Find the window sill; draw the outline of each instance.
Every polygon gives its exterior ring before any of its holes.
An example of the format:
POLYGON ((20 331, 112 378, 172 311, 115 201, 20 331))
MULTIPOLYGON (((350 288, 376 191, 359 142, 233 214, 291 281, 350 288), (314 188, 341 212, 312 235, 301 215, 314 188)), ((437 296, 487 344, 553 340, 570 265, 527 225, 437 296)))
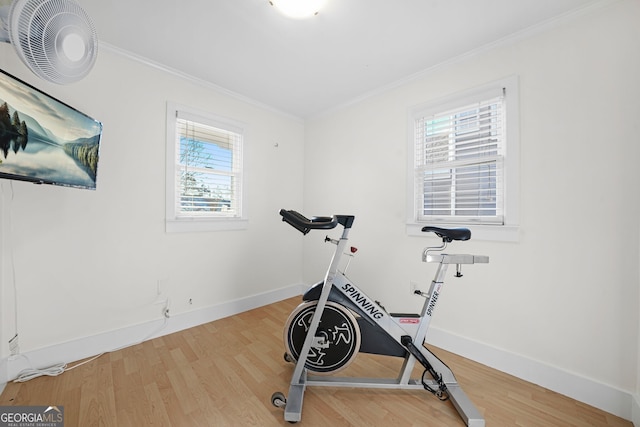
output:
POLYGON ((427 225, 432 225, 445 228, 451 228, 462 227, 470 229, 473 240, 479 240, 505 242, 519 242, 519 226, 510 225, 477 225, 469 224, 465 225, 455 224, 447 224, 439 223, 435 224, 417 223, 406 223, 406 231, 409 236, 420 236, 424 237, 429 236, 436 236, 431 233, 425 233, 420 230, 427 225))
POLYGON ((219 231, 244 230, 248 228, 248 220, 242 218, 238 219, 226 218, 183 218, 179 219, 166 219, 166 233, 181 232, 196 232, 219 231))

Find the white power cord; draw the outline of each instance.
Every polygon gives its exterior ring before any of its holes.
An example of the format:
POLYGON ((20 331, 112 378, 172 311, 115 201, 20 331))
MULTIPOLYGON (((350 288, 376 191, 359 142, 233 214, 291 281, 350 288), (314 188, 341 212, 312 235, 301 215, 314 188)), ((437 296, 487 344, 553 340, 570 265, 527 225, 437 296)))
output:
MULTIPOLYGON (((17 377, 13 382, 25 382, 37 377, 44 376, 57 376, 65 372, 67 364, 58 364, 42 369, 28 368, 20 372, 17 377)), ((26 356, 22 356, 29 360, 26 356)))

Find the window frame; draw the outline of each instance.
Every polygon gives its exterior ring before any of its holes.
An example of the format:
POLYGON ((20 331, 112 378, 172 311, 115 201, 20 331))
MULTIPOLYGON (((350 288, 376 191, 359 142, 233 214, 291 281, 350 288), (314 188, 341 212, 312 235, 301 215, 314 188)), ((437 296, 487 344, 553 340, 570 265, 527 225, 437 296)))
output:
POLYGON ((246 180, 247 127, 244 123, 231 119, 172 102, 167 102, 166 117, 166 209, 165 224, 166 232, 186 232, 236 230, 242 230, 248 228, 248 222, 246 196, 247 195, 246 180), (177 182, 178 158, 177 158, 180 146, 177 123, 179 119, 184 119, 208 126, 239 134, 242 136, 239 181, 240 195, 238 199, 239 212, 237 216, 208 215, 200 213, 192 216, 180 214, 176 209, 177 182))
POLYGON ((408 234, 414 236, 425 236, 420 229, 426 225, 432 225, 444 227, 465 227, 471 229, 474 238, 502 241, 517 241, 519 233, 519 86, 517 76, 512 76, 409 108, 408 117, 408 162, 407 166, 406 229, 408 234), (495 97, 495 93, 504 90, 504 113, 505 117, 504 136, 505 141, 503 165, 503 195, 504 199, 502 224, 483 223, 479 220, 456 221, 455 219, 427 221, 419 221, 416 203, 416 182, 415 178, 416 162, 415 121, 419 118, 463 107, 470 104, 495 97))

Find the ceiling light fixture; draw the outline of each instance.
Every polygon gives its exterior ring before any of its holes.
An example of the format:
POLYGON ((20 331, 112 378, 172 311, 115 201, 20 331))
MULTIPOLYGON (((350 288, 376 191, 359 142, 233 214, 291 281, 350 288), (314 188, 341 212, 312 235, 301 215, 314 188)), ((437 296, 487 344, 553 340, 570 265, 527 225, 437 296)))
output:
POLYGON ((269 0, 270 4, 280 10, 285 15, 292 18, 300 19, 315 16, 327 0, 269 0))

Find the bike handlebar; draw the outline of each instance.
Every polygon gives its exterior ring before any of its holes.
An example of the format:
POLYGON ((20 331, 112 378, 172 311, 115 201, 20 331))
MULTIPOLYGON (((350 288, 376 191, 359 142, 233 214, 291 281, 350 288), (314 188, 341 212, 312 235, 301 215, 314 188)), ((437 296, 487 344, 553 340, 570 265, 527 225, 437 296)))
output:
POLYGON ((282 216, 282 220, 292 226, 305 235, 312 229, 333 229, 338 225, 339 221, 336 216, 326 217, 313 217, 310 219, 297 212, 298 211, 281 209, 279 214, 282 216))

